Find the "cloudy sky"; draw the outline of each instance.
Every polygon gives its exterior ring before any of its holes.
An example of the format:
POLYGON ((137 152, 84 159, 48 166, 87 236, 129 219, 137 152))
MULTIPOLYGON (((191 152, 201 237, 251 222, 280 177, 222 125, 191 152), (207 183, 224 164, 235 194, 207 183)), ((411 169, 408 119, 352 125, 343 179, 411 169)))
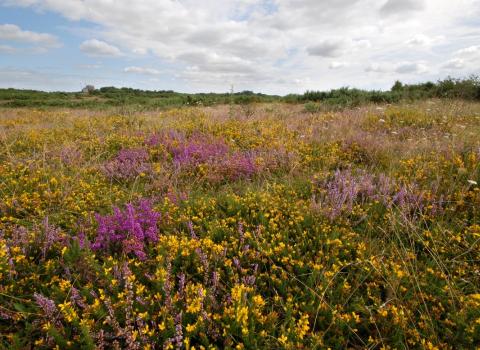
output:
POLYGON ((98 86, 125 86, 153 90, 170 89, 187 92, 209 91, 226 92, 233 83, 235 91, 248 89, 259 92, 283 94, 315 89, 323 90, 345 86, 373 89, 388 89, 396 79, 406 82, 434 80, 448 76, 461 77, 480 73, 480 0, 93 0, 0 0, 0 87, 9 87, 77 91, 87 84, 98 86))

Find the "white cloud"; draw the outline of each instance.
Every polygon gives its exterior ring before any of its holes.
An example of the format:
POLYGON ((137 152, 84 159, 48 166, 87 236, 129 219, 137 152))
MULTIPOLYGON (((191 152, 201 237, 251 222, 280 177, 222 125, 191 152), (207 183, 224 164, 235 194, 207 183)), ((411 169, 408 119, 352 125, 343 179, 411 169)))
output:
POLYGON ((448 69, 461 69, 465 68, 465 61, 462 59, 458 58, 454 58, 446 62, 442 67, 448 69))
MULTIPOLYGON (((155 77, 152 66, 163 72, 167 69, 187 88, 194 87, 199 90, 226 91, 232 83, 241 88, 286 93, 304 88, 317 89, 345 86, 389 88, 394 77, 400 74, 413 79, 418 74, 428 72, 431 79, 441 78, 442 68, 451 60, 460 58, 465 62, 464 74, 479 72, 474 63, 477 58, 478 32, 480 24, 472 14, 478 13, 478 0, 194 0, 101 0, 8 0, 9 5, 32 7, 40 13, 51 11, 73 21, 81 21, 74 33, 88 40, 81 45, 82 51, 92 56, 117 57, 123 67, 134 68, 127 79, 145 79, 136 75, 145 74, 155 77), (344 62, 355 62, 344 69, 344 62), (372 73, 365 80, 365 71, 372 73)), ((0 4, 6 4, 7 0, 0 0, 0 4)))
POLYGON ((405 44, 412 47, 418 46, 423 47, 427 47, 441 42, 444 38, 443 36, 430 37, 426 35, 422 34, 418 34, 411 38, 406 41, 405 44))
POLYGON ((2 24, 0 27, 0 40, 3 40, 16 42, 33 44, 41 47, 48 48, 53 48, 61 46, 57 38, 51 34, 43 33, 39 33, 31 31, 23 30, 16 25, 12 24, 2 24))
POLYGON ((332 69, 338 69, 346 67, 349 65, 347 62, 332 61, 329 65, 329 68, 332 69))
POLYGON ((344 45, 342 41, 328 40, 324 40, 324 41, 312 46, 308 47, 307 50, 308 54, 312 56, 331 57, 337 57, 342 55, 343 51, 344 45))
POLYGON ((162 73, 158 70, 150 68, 141 67, 133 66, 129 66, 131 67, 126 67, 124 70, 124 72, 129 73, 141 74, 150 75, 158 75, 162 73))
POLYGON ((25 7, 33 5, 37 3, 39 1, 35 0, 5 0, 4 3, 7 6, 18 6, 25 7))
POLYGON ((95 39, 91 39, 83 42, 80 46, 80 50, 86 54, 90 56, 120 56, 122 55, 121 50, 116 47, 105 42, 95 39))
POLYGON ((364 49, 368 49, 372 47, 371 41, 366 39, 359 39, 361 40, 356 40, 352 42, 352 47, 355 49, 361 50, 364 49))
POLYGON ((103 66, 99 64, 82 64, 77 67, 81 69, 92 70, 99 69, 103 66))
POLYGON ((390 71, 391 71, 392 68, 391 65, 387 64, 371 63, 365 68, 365 72, 382 73, 386 73, 390 71))
POLYGON ((475 74, 479 74, 478 68, 480 60, 480 45, 472 45, 459 50, 454 52, 452 58, 446 61, 441 67, 448 70, 464 70, 466 69, 475 74))
MULTIPOLYGON (((27 87, 33 89, 39 89, 51 91, 66 90, 71 89, 72 85, 75 85, 73 77, 61 73, 51 74, 32 69, 21 69, 9 66, 6 67, 0 66, 0 88, 23 88, 27 87)), ((80 90, 80 84, 78 84, 78 90, 80 90)))
POLYGON ((377 63, 373 63, 369 65, 365 68, 365 72, 384 74, 422 74, 428 72, 428 68, 426 64, 422 62, 415 62, 403 61, 405 62, 393 63, 385 62, 377 63))
POLYGON ((475 55, 480 54, 480 45, 474 45, 476 46, 472 46, 456 51, 455 54, 459 56, 473 56, 475 55))
POLYGON ((401 15, 407 12, 423 10, 425 6, 424 0, 389 0, 381 7, 380 12, 385 15, 401 15))
POLYGON ((7 54, 13 54, 17 52, 17 49, 11 46, 7 45, 0 45, 0 53, 7 54))
POLYGON ((398 64, 395 68, 395 72, 397 73, 404 74, 410 74, 414 73, 419 74, 425 73, 429 70, 425 64, 416 62, 403 62, 398 64))

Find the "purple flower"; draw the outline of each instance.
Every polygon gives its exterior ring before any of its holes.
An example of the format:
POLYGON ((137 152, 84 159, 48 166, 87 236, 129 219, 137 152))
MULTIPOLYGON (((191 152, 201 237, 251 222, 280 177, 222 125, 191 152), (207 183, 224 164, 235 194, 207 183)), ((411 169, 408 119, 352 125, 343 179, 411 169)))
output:
POLYGON ((256 163, 256 157, 254 152, 237 152, 220 158, 214 159, 209 163, 213 169, 214 173, 210 175, 211 178, 220 181, 227 179, 227 180, 234 181, 240 179, 249 179, 261 170, 256 163))
POLYGON ((196 139, 180 143, 178 146, 172 148, 171 152, 172 152, 174 162, 178 167, 192 166, 196 166, 200 164, 220 158, 222 158, 229 152, 229 148, 225 142, 219 139, 215 140, 208 140, 205 136, 201 136, 196 139))
POLYGON ((250 275, 242 277, 242 283, 246 285, 247 286, 253 286, 255 285, 256 277, 252 275, 250 275))
POLYGON ((80 160, 82 156, 82 154, 77 148, 73 147, 65 147, 61 150, 60 154, 60 158, 63 163, 67 165, 71 165, 74 164, 80 160))
POLYGON ((72 302, 77 305, 83 309, 87 307, 81 295, 80 294, 79 290, 72 286, 71 291, 71 297, 70 297, 72 302))
POLYGON ((187 226, 189 230, 191 238, 194 240, 198 240, 198 236, 197 236, 193 227, 193 225, 192 221, 188 221, 187 226))
POLYGON ((154 147, 159 145, 161 141, 161 135, 157 133, 156 133, 149 135, 145 140, 145 144, 151 147, 154 147))
POLYGON ((158 229, 157 224, 161 215, 153 210, 150 201, 146 200, 141 200, 136 207, 130 202, 123 211, 118 208, 114 208, 114 214, 105 216, 97 214, 95 216, 98 223, 97 236, 92 246, 92 250, 119 250, 125 254, 133 253, 140 259, 145 259, 146 255, 144 249, 147 243, 158 241, 158 229))
POLYGON ((165 281, 163 286, 163 290, 165 294, 165 304, 168 310, 171 311, 172 309, 172 299, 171 295, 172 289, 172 284, 170 280, 172 274, 171 269, 172 271, 172 266, 170 261, 167 261, 166 272, 165 281))
POLYGON ((183 344, 183 337, 182 318, 182 312, 181 312, 177 314, 175 318, 175 335, 174 339, 173 339, 177 349, 181 349, 183 344))
POLYGON ((243 223, 241 222, 239 222, 238 225, 238 230, 240 242, 241 245, 243 245, 245 236, 244 231, 243 223))
POLYGON ((163 130, 159 132, 154 133, 146 137, 144 143, 150 147, 155 147, 161 145, 163 145, 166 149, 171 150, 177 142, 181 142, 185 140, 185 135, 181 132, 172 129, 170 130, 163 130))
POLYGON ((178 291, 180 298, 183 298, 184 296, 185 287, 186 283, 186 277, 184 273, 180 273, 178 277, 179 282, 178 285, 178 291))
POLYGON ((122 180, 126 180, 134 178, 143 173, 149 173, 151 170, 151 166, 148 162, 149 156, 148 152, 144 149, 122 149, 113 160, 104 165, 103 169, 105 174, 107 177, 122 180))
POLYGON ((212 274, 212 287, 214 291, 218 288, 220 279, 220 276, 218 272, 217 271, 213 271, 212 274))
POLYGON ((406 217, 415 217, 422 213, 426 210, 427 204, 432 204, 431 214, 435 215, 441 213, 444 199, 441 195, 438 200, 426 198, 424 192, 414 184, 403 184, 398 188, 394 180, 383 174, 375 175, 364 172, 354 174, 349 170, 337 170, 331 178, 319 184, 319 192, 318 204, 314 198, 314 205, 320 205, 321 208, 331 220, 336 218, 345 213, 352 213, 354 205, 363 204, 373 201, 378 201, 387 208, 395 207, 406 217))
POLYGON ((42 223, 43 234, 42 247, 42 255, 45 260, 47 251, 57 242, 65 243, 61 234, 61 230, 54 226, 49 224, 49 220, 48 217, 45 217, 42 223))
POLYGON ((58 311, 54 301, 50 299, 49 299, 41 294, 35 292, 34 294, 34 298, 36 303, 42 310, 46 317, 51 320, 55 318, 58 313, 58 311))
POLYGON ((233 258, 233 263, 236 268, 240 270, 241 270, 241 265, 239 259, 236 257, 233 258))
POLYGON ((18 226, 13 229, 13 233, 11 238, 10 243, 11 246, 20 247, 21 249, 23 254, 26 254, 29 244, 29 233, 27 229, 22 226, 18 226))
POLYGON ((408 186, 403 185, 398 192, 394 195, 392 199, 392 203, 400 209, 406 215, 415 217, 417 214, 422 213, 426 203, 423 192, 419 190, 414 186, 406 187, 408 186))
POLYGON ((84 231, 79 231, 76 237, 74 238, 76 239, 78 243, 80 248, 84 249, 85 248, 89 248, 90 246, 90 242, 84 231))
POLYGON ((321 184, 321 204, 325 206, 327 216, 332 220, 344 213, 351 213, 355 204, 362 204, 371 200, 381 200, 386 204, 392 191, 393 183, 384 175, 377 177, 371 174, 363 172, 359 174, 354 174, 349 170, 336 170, 332 178, 321 184))
POLYGON ((166 192, 166 197, 173 203, 177 205, 181 202, 184 201, 185 201, 189 198, 188 197, 187 193, 183 192, 176 192, 171 188, 169 188, 167 194, 166 192))
POLYGON ((230 179, 234 180, 240 178, 249 178, 253 176, 258 170, 255 161, 255 155, 251 152, 247 152, 243 153, 237 153, 230 157, 226 163, 225 162, 226 167, 230 172, 230 179))

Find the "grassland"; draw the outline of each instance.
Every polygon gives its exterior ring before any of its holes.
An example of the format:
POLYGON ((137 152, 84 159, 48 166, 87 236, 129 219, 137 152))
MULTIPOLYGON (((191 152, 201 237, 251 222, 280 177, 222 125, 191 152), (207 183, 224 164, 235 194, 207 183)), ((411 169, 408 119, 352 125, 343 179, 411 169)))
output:
POLYGON ((126 113, 108 110, 2 108, 0 115, 0 347, 16 349, 109 349, 113 348, 144 349, 471 349, 480 345, 480 103, 463 100, 431 100, 330 110, 320 100, 311 105, 277 103, 200 107, 126 113))

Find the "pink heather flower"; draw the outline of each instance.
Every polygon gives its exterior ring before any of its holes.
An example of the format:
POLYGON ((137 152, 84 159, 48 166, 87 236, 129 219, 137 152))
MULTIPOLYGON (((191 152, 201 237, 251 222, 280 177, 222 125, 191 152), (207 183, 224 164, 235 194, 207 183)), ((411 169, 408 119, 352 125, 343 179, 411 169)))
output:
POLYGON ((153 133, 147 136, 144 142, 147 146, 152 147, 156 147, 162 144, 166 149, 170 150, 174 147, 174 143, 183 142, 186 140, 185 136, 182 132, 172 129, 167 130, 163 130, 159 132, 153 133))
POLYGON ((227 159, 223 162, 223 168, 227 175, 231 180, 235 180, 241 178, 251 178, 258 170, 257 166, 255 162, 255 157, 253 153, 249 152, 244 153, 242 152, 238 152, 227 159))
POLYGON ((37 305, 41 308, 47 319, 54 321, 56 324, 56 318, 58 314, 58 310, 56 306, 54 301, 46 297, 41 294, 35 292, 34 295, 34 299, 37 305))
POLYGON ((225 157, 230 149, 223 140, 209 140, 204 137, 199 137, 198 139, 180 143, 180 144, 171 150, 174 162, 178 166, 195 166, 206 162, 225 157))
POLYGON ((127 204, 125 210, 121 210, 115 207, 113 215, 104 216, 97 214, 95 216, 98 223, 97 236, 92 246, 93 250, 119 251, 124 254, 132 253, 140 259, 146 259, 146 254, 144 250, 146 244, 151 242, 153 243, 158 241, 158 229, 157 224, 161 216, 161 214, 154 211, 149 200, 144 199, 139 202, 137 207, 130 203, 127 204))
POLYGON ((63 164, 70 165, 74 164, 80 160, 82 156, 82 154, 77 148, 73 147, 67 147, 69 146, 62 148, 61 152, 60 153, 60 158, 63 164))
POLYGON ((42 255, 45 260, 47 251, 57 242, 65 243, 63 238, 61 234, 61 230, 53 225, 49 224, 49 221, 48 217, 45 217, 42 223, 43 235, 44 233, 42 244, 42 255))
POLYGON ((442 212, 442 208, 444 204, 444 200, 441 195, 437 200, 427 200, 423 192, 415 184, 409 185, 402 184, 398 190, 396 190, 397 185, 393 180, 383 174, 378 175, 378 176, 364 172, 354 174, 349 170, 337 170, 331 178, 319 184, 321 191, 319 201, 322 208, 326 211, 326 215, 332 220, 345 213, 350 214, 355 204, 363 204, 370 201, 378 201, 388 208, 395 207, 399 209, 404 215, 415 216, 422 213, 425 209, 428 203, 432 205, 431 214, 438 214, 442 212))
POLYGON ((104 165, 103 171, 107 177, 122 180, 132 179, 143 173, 149 173, 151 170, 151 164, 148 162, 149 158, 148 152, 144 149, 138 148, 140 149, 122 149, 114 159, 104 165))

